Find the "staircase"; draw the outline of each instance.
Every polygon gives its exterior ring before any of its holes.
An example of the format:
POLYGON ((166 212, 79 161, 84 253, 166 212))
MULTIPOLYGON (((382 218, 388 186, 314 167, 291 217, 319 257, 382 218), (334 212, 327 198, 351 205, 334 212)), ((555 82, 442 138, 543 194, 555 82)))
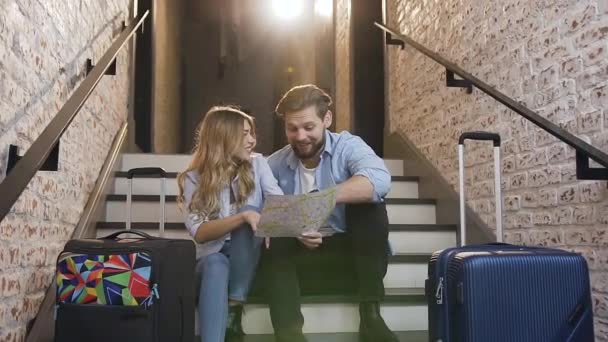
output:
MULTIPOLYGON (((435 199, 418 199, 418 177, 403 177, 404 166, 401 160, 384 160, 392 176, 392 188, 386 199, 390 228, 389 238, 395 254, 390 259, 387 275, 384 280, 387 295, 381 309, 388 326, 397 333, 402 341, 427 341, 427 309, 424 293, 424 283, 427 273, 427 263, 433 251, 456 245, 456 225, 436 225, 435 199)), ((124 227, 126 194, 127 190, 126 172, 129 168, 152 166, 162 167, 168 172, 165 237, 176 238, 190 238, 183 225, 183 214, 178 210, 176 200, 177 190, 176 173, 185 169, 190 157, 189 155, 123 154, 121 164, 121 170, 116 175, 113 193, 107 196, 104 221, 97 224, 97 236, 103 236, 124 227)), ((305 318, 304 332, 309 336, 311 341, 356 341, 359 321, 358 308, 355 297, 344 295, 302 297, 302 311, 305 318)), ((133 219, 132 228, 146 231, 157 235, 159 214, 159 179, 141 178, 133 181, 133 219)), ((272 327, 267 306, 262 298, 252 297, 246 306, 242 324, 248 336, 247 341, 272 341, 272 327)))

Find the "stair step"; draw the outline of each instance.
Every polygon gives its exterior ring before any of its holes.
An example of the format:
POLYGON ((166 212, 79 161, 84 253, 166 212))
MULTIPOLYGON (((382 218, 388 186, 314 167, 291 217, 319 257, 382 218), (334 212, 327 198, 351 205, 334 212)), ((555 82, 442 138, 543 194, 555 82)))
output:
MULTIPOLYGON (((426 303, 424 292, 424 288, 387 288, 386 291, 383 303, 392 304, 415 304, 426 303)), ((347 303, 358 303, 359 299, 356 295, 342 294, 329 294, 325 295, 309 295, 301 297, 301 302, 307 304, 347 303)), ((250 296, 247 302, 249 304, 267 304, 267 303, 264 297, 260 297, 250 296)))
MULTIPOLYGON (((384 202, 388 205, 398 205, 403 204, 407 205, 412 204, 436 204, 436 200, 434 199, 403 198, 387 198, 384 202)), ((136 194, 132 196, 132 201, 149 202, 160 202, 160 195, 140 195, 136 194)), ((107 201, 126 201, 126 194, 110 194, 106 196, 107 201)), ((177 202, 177 195, 165 195, 165 202, 177 202)))
MULTIPOLYGON (((309 342, 348 342, 359 341, 358 337, 358 333, 313 333, 311 334, 305 334, 309 342)), ((397 331, 395 332, 400 342, 428 342, 428 331, 397 331)), ((275 342, 273 334, 258 334, 256 335, 246 335, 243 340, 243 342, 275 342)), ((197 341, 201 338, 197 336, 197 341)))
MULTIPOLYGON (((397 182, 418 182, 421 178, 417 176, 392 176, 390 181, 397 182)), ((128 173, 127 171, 114 171, 114 177, 119 178, 126 178, 128 173)), ((176 178, 179 172, 167 172, 167 179, 176 178)), ((143 175, 141 176, 137 176, 137 178, 159 178, 159 175, 143 175)))
MULTIPOLYGON (((435 231, 456 232, 456 225, 425 224, 389 224, 389 231, 394 232, 426 232, 435 231)), ((145 230, 157 230, 159 226, 158 222, 131 222, 132 229, 145 230)), ((125 222, 111 222, 101 221, 96 224, 96 229, 123 229, 125 226, 125 222)), ((165 222, 165 230, 185 230, 183 222, 165 222)))
MULTIPOLYGON (((385 288, 392 288, 415 287, 424 288, 424 282, 427 276, 427 264, 430 257, 430 253, 438 249, 432 249, 428 248, 424 250, 397 249, 404 244, 390 234, 389 237, 392 247, 398 254, 390 257, 387 273, 384 279, 385 288), (413 252, 422 252, 420 253, 411 253, 413 252)), ((178 230, 174 229, 168 229, 165 233, 165 238, 190 239, 184 228, 178 230)), ((116 231, 118 229, 97 229, 97 238, 106 236, 116 231)), ((156 236, 157 228, 151 229, 142 229, 146 232, 156 236)), ((443 246, 439 249, 454 246, 454 244, 443 246)), ((137 225, 133 224, 133 229, 137 229, 137 225)), ((146 224, 147 225, 154 225, 154 223, 146 224)))
MULTIPOLYGON (((121 166, 121 171, 127 171, 132 168, 141 167, 162 167, 168 172, 180 172, 186 169, 191 159, 191 155, 187 154, 155 154, 133 153, 126 153, 122 155, 121 166)), ((385 164, 391 174, 395 176, 402 176, 404 170, 403 161, 394 159, 384 159, 385 164)))
MULTIPOLYGON (((394 231, 389 225, 389 239, 392 250, 396 253, 415 253, 422 254, 429 253, 456 245, 456 234, 452 231, 437 231, 433 230, 423 231, 394 231)), ((182 223, 171 223, 165 225, 165 232, 164 237, 175 239, 190 239, 190 236, 182 223)), ((124 222, 99 222, 96 227, 98 237, 102 237, 126 228, 124 222)), ((142 230, 153 236, 159 236, 159 232, 158 223, 152 222, 137 222, 132 224, 131 228, 137 230, 142 230)))
MULTIPOLYGON (((386 199, 389 222, 395 224, 436 224, 435 204, 435 200, 431 199, 386 199)), ((159 203, 160 197, 157 195, 133 195, 133 221, 150 222, 158 222, 159 218, 159 203)), ((118 194, 112 194, 107 196, 105 221, 121 221, 125 220, 125 207, 126 195, 118 194)), ((166 222, 178 222, 183 220, 184 214, 178 209, 176 201, 176 196, 166 196, 166 222)))
MULTIPOLYGON (((428 253, 456 245, 456 241, 455 226, 429 225, 389 225, 389 239, 392 249, 397 253, 405 252, 414 253, 428 253)), ((165 223, 165 238, 189 239, 190 237, 182 223, 165 223)), ((125 222, 98 222, 96 226, 97 230, 97 236, 100 237, 108 235, 115 231, 125 228, 125 222)), ((132 222, 132 229, 142 230, 154 236, 158 236, 159 226, 157 222, 132 222)))
POLYGON ((429 231, 438 232, 456 232, 457 228, 457 225, 441 224, 389 224, 389 230, 393 232, 431 232, 429 231))
MULTIPOLYGON (((418 177, 393 176, 392 178, 391 191, 387 194, 387 198, 418 198, 418 177)), ((144 177, 139 178, 132 182, 133 194, 152 195, 158 195, 160 191, 160 185, 157 175, 149 175, 144 177)), ((118 171, 115 173, 114 194, 125 194, 128 192, 127 179, 127 171, 118 171)), ((177 173, 171 172, 167 174, 166 191, 166 195, 178 195, 178 188, 176 180, 177 173)))
MULTIPOLYGON (((308 333, 341 333, 348 332, 357 333, 359 326, 359 320, 358 303, 353 302, 349 303, 302 303, 302 313, 304 317, 304 323, 303 332, 308 333)), ((427 320, 428 314, 427 305, 423 295, 415 295, 418 299, 392 303, 381 303, 381 313, 388 327, 393 331, 417 331, 429 329, 427 320)), ((259 304, 247 304, 244 309, 242 325, 247 334, 269 334, 273 332, 267 305, 259 304)))
MULTIPOLYGON (((420 177, 416 176, 392 176, 391 179, 393 181, 414 182, 418 182, 420 177)), ((129 172, 125 171, 116 171, 114 174, 116 178, 126 178, 129 172)), ((172 179, 176 178, 179 172, 167 172, 166 174, 166 178, 168 179, 172 179)), ((137 176, 137 178, 159 178, 159 176, 157 175, 144 175, 140 176, 137 176)))
POLYGON ((390 262, 402 264, 407 263, 422 263, 427 264, 431 257, 431 253, 396 253, 390 257, 390 262))
MULTIPOLYGON (((159 228, 159 222, 132 222, 131 225, 132 229, 147 231, 148 230, 152 230, 152 233, 156 232, 159 228)), ((125 228, 125 222, 111 222, 101 221, 96 223, 96 228, 99 229, 117 230, 125 228)), ((176 230, 180 231, 185 230, 185 225, 181 222, 165 222, 165 230, 176 230)))

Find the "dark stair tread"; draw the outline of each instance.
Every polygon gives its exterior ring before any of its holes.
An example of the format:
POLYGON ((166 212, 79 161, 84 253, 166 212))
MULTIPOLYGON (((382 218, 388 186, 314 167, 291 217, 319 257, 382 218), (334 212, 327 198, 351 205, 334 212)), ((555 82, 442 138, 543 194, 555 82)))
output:
POLYGON ((405 263, 428 263, 431 257, 431 253, 398 253, 389 257, 389 263, 398 263, 400 264, 405 263))
POLYGON ((436 232, 441 232, 445 231, 450 232, 455 232, 457 229, 457 225, 453 224, 389 224, 389 231, 398 232, 407 232, 412 231, 429 232, 431 231, 436 232))
MULTIPOLYGON (((159 222, 132 222, 131 225, 132 229, 145 230, 159 230, 159 222)), ((126 225, 125 226, 125 222, 110 222, 100 221, 96 223, 96 229, 124 229, 126 225)), ((184 223, 180 222, 165 222, 165 230, 181 230, 185 229, 184 223)))
MULTIPOLYGON (((423 288, 387 288, 386 291, 383 303, 390 304, 426 304, 426 301, 423 288)), ((359 299, 357 295, 351 294, 324 294, 320 295, 304 295, 300 298, 302 303, 311 304, 351 303, 358 303, 359 299)), ((263 296, 251 295, 246 303, 250 304, 266 304, 267 302, 263 296)))
POLYGON ((395 182, 403 181, 404 182, 418 182, 420 179, 420 177, 416 176, 391 176, 391 180, 395 182))
MULTIPOLYGON (((433 199, 422 199, 390 198, 385 199, 386 204, 390 204, 397 205, 401 204, 405 205, 428 204, 435 204, 437 200, 433 199)), ((132 195, 132 201, 149 202, 160 202, 160 195, 132 195)), ((107 201, 126 201, 126 194, 110 194, 106 196, 107 201)), ((177 195, 166 195, 166 202, 175 202, 177 199, 177 195)))
MULTIPOLYGON (((351 342, 358 341, 358 333, 352 332, 345 333, 341 332, 339 333, 315 333, 305 334, 309 342, 351 342)), ((400 342, 428 342, 428 331, 397 331, 395 332, 400 342)), ((244 337, 243 342, 275 342, 274 338, 272 334, 251 334, 244 337)), ((201 337, 197 336, 197 341, 199 341, 201 337)))
MULTIPOLYGON (((132 195, 132 201, 147 202, 160 202, 160 195, 132 195)), ((126 194, 110 194, 106 196, 106 201, 126 201, 126 194)), ((165 200, 167 202, 176 202, 178 196, 174 195, 166 195, 165 200)))
POLYGON ((411 205, 430 204, 436 204, 436 200, 435 199, 431 199, 407 198, 386 198, 384 203, 391 205, 397 205, 401 204, 406 205, 411 205))
MULTIPOLYGON (((419 177, 417 176, 392 176, 391 179, 393 181, 398 181, 415 182, 419 181, 419 177)), ((127 176, 127 171, 116 171, 115 173, 115 177, 118 178, 126 178, 127 176)), ((177 177, 178 173, 179 172, 167 172, 166 175, 168 179, 172 179, 177 177)), ((157 175, 147 175, 143 176, 139 176, 136 178, 159 178, 159 176, 157 175)))

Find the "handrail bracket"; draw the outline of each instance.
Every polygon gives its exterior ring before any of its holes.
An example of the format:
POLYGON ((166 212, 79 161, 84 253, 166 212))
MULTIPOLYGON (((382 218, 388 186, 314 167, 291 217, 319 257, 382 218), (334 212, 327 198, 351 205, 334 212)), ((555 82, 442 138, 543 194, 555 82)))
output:
POLYGON ((576 150, 576 171, 577 179, 582 180, 608 180, 608 168, 593 168, 589 167, 589 157, 584 151, 580 150, 576 150))
MULTIPOLYGON (((104 73, 104 75, 108 75, 115 76, 116 74, 116 59, 115 57, 104 73)), ((96 66, 92 64, 92 59, 88 58, 86 61, 87 76, 91 71, 96 66)))
POLYGON ((455 77, 455 73, 449 69, 447 67, 446 70, 446 85, 447 87, 451 87, 466 88, 466 92, 467 94, 471 94, 473 90, 473 84, 469 80, 463 79, 456 79, 455 77))
POLYGON ((385 41, 387 45, 396 45, 400 46, 401 50, 404 50, 405 46, 405 42, 404 41, 400 39, 395 38, 394 39, 392 34, 388 32, 386 32, 385 35, 385 41))
MULTIPOLYGON (((58 171, 59 149, 59 141, 50 152, 48 156, 43 163, 39 169, 41 171, 58 171)), ((18 146, 11 144, 9 146, 9 152, 7 158, 7 162, 6 167, 5 176, 8 175, 17 163, 22 157, 18 155, 18 146)))

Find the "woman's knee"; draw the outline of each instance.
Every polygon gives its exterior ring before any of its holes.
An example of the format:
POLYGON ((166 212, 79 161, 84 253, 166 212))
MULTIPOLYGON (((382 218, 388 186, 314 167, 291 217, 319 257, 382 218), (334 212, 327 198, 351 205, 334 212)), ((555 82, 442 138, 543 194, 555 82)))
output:
POLYGON ((207 255, 202 262, 202 276, 212 274, 216 276, 224 274, 228 274, 229 269, 230 265, 228 257, 222 253, 212 253, 214 254, 207 255))

